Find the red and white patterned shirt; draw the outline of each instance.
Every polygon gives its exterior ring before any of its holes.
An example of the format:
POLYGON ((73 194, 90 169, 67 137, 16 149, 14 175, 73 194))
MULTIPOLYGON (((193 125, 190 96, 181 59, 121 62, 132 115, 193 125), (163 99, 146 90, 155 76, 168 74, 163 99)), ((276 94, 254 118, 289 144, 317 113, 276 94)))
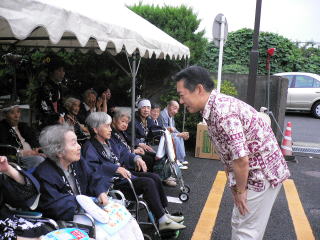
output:
POLYGON ((260 117, 257 111, 249 105, 233 97, 218 93, 215 89, 211 93, 202 115, 208 126, 208 133, 220 157, 220 159, 225 165, 228 173, 229 187, 234 186, 236 183, 232 167, 232 161, 241 157, 249 156, 249 162, 248 189, 259 192, 265 189, 264 180, 268 180, 273 188, 286 179, 291 175, 273 132, 270 126, 264 119, 260 117))

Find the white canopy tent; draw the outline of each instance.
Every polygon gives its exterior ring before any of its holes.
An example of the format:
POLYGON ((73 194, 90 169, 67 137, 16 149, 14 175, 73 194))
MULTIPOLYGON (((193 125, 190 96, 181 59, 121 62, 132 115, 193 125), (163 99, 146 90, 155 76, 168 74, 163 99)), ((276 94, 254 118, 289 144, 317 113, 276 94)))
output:
POLYGON ((64 48, 68 50, 78 48, 84 51, 92 49, 99 53, 106 51, 114 55, 124 51, 128 56, 132 56, 132 65, 129 64, 132 77, 132 125, 134 123, 135 81, 138 67, 137 66, 136 59, 140 57, 149 58, 154 57, 158 58, 183 59, 189 58, 190 54, 189 48, 185 46, 144 19, 116 1, 98 0, 84 1, 86 0, 0 0, 0 47, 5 49, 11 47, 51 48, 56 49, 64 48))
POLYGON ((95 49, 99 51, 109 51, 113 54, 117 54, 124 49, 130 56, 137 50, 141 57, 151 58, 154 53, 156 58, 165 58, 166 56, 177 59, 186 58, 190 55, 189 48, 179 42, 124 6, 114 1, 90 0, 92 1, 78 0, 0 0, 0 45, 11 45, 27 47, 80 48, 87 49, 95 49))

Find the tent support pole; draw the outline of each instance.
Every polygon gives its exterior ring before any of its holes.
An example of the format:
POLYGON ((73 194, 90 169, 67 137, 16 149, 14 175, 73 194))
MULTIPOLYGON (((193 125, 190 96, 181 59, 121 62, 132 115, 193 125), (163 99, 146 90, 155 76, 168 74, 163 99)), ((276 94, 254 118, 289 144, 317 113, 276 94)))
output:
POLYGON ((136 86, 136 77, 140 64, 141 59, 139 56, 139 60, 137 65, 137 51, 135 51, 132 55, 132 67, 129 60, 128 54, 126 55, 130 69, 132 77, 132 86, 131 93, 132 97, 131 108, 131 148, 132 152, 134 150, 135 142, 135 100, 136 96, 135 92, 136 86))
MULTIPOLYGON (((120 67, 127 75, 131 77, 131 74, 118 62, 115 58, 115 57, 108 53, 108 55, 116 65, 120 67)), ((130 62, 129 65, 130 67, 130 62)), ((128 59, 128 56, 127 57, 128 59)), ((131 71, 131 68, 130 69, 131 71)))
POLYGON ((132 152, 134 150, 135 140, 135 97, 136 73, 136 53, 133 53, 133 58, 132 67, 131 72, 132 70, 132 84, 131 93, 132 97, 131 108, 131 148, 132 152))

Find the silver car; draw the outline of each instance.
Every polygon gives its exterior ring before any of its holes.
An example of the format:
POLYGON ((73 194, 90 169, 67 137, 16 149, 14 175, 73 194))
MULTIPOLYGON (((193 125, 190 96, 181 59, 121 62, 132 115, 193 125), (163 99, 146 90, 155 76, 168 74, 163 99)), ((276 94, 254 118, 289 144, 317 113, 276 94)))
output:
POLYGON ((286 72, 284 73, 278 73, 273 75, 284 77, 289 80, 288 88, 287 103, 286 110, 308 111, 312 113, 315 118, 320 118, 320 75, 310 73, 298 72, 286 72))

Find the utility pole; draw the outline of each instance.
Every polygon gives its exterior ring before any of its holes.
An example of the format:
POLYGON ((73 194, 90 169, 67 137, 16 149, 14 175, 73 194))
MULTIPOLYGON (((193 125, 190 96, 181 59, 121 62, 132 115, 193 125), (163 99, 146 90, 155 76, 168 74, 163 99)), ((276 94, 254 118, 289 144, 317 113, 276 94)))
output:
POLYGON ((252 49, 250 53, 250 65, 248 81, 247 92, 247 103, 254 107, 255 100, 256 82, 258 65, 259 55, 259 36, 260 22, 261 10, 262 0, 257 0, 256 3, 255 22, 253 38, 253 45, 252 49))

